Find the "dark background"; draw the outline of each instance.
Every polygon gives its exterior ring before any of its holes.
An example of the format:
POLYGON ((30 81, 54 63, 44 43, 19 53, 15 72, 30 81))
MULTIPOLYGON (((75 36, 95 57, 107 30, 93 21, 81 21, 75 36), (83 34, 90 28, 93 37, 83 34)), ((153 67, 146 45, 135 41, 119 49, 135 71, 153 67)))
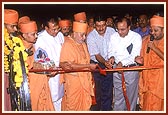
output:
POLYGON ((112 4, 112 2, 109 4, 94 4, 94 1, 93 4, 55 4, 57 3, 51 4, 4 4, 4 8, 8 8, 17 10, 19 12, 19 16, 29 15, 28 16, 35 20, 40 20, 44 18, 45 17, 55 17, 68 18, 72 18, 73 20, 73 15, 76 13, 84 11, 86 12, 87 16, 94 15, 95 15, 98 13, 99 13, 106 16, 121 15, 128 13, 133 16, 135 17, 142 13, 146 13, 149 16, 153 15, 156 12, 164 12, 164 4, 123 4, 112 4))
MULTIPOLYGON (((125 14, 126 12, 131 14, 134 16, 136 16, 140 14, 145 12, 146 14, 151 15, 156 12, 165 10, 164 9, 164 5, 158 4, 138 4, 128 5, 130 4, 121 5, 117 4, 113 5, 114 4, 106 5, 108 4, 102 5, 104 4, 98 5, 94 5, 94 2, 93 5, 71 5, 73 4, 65 5, 56 4, 52 5, 32 5, 18 4, 20 5, 12 4, 4 5, 4 8, 11 8, 16 10, 19 12, 20 16, 27 15, 33 18, 37 19, 41 19, 46 16, 68 16, 72 17, 74 13, 75 12, 83 10, 92 13, 102 12, 106 15, 114 15, 125 14)), ((15 0, 2 0, 8 2, 15 2, 15 0)), ((154 0, 149 0, 147 1, 156 2, 161 2, 159 1, 154 0)), ((166 104, 166 109, 163 113, 163 115, 167 115, 165 114, 168 112, 164 113, 167 109, 167 103, 166 104)), ((159 115, 161 114, 156 112, 155 115, 159 115)), ((138 114, 143 114, 143 112, 139 112, 138 114)), ((30 1, 34 2, 34 0, 31 0, 27 2, 31 2, 30 1)), ((120 112, 119 112, 117 114, 124 114, 120 112)), ((153 114, 149 112, 149 115, 151 115, 153 114)), ((128 115, 130 113, 123 113, 128 115)), ((137 2, 134 0, 134 1, 132 0, 132 2, 137 2)), ((100 112, 100 115, 102 115, 102 112, 100 112)), ((0 64, 1 65, 2 65, 2 61, 0 64)), ((20 1, 22 0, 18 0, 16 1, 20 1)), ((57 113, 58 115, 61 113, 57 113)), ((45 115, 47 113, 43 114, 45 115)), ((57 0, 52 0, 55 1, 57 0)), ((165 0, 163 1, 166 2, 165 0)), ((48 0, 47 2, 49 2, 48 0)), ((144 2, 146 2, 145 0, 144 2)), ((164 51, 166 52, 166 50, 164 51)), ((115 114, 117 113, 113 113, 115 114)), ((136 114, 135 112, 134 114, 136 114)), ((2 89, 1 90, 2 92, 2 89)), ((166 101, 167 102, 167 99, 166 101)))

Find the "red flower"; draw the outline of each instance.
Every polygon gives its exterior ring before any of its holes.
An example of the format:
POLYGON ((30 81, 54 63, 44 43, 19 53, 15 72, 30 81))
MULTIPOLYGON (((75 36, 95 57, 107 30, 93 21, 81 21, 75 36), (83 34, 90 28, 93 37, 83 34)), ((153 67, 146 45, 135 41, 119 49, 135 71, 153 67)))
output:
POLYGON ((45 61, 50 61, 50 58, 45 58, 45 61))
POLYGON ((42 60, 38 60, 38 62, 44 63, 46 61, 42 60))

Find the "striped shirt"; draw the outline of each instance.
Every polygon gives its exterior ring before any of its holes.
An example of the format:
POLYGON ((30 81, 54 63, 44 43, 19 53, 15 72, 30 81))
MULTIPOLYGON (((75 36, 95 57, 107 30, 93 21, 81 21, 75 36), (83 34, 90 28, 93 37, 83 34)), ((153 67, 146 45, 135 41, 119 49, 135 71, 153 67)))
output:
POLYGON ((86 38, 89 53, 91 57, 91 61, 92 60, 96 62, 98 62, 95 57, 95 55, 100 54, 106 61, 108 58, 108 48, 111 35, 116 31, 112 28, 108 27, 107 26, 104 36, 99 35, 99 34, 96 30, 95 28, 92 32, 91 32, 88 34, 87 39, 86 38))

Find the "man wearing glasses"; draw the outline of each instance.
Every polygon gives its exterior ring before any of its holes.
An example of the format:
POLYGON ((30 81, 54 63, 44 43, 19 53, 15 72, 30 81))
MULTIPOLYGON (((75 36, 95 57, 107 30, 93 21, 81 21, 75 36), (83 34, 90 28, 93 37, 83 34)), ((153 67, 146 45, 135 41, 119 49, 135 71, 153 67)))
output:
MULTIPOLYGON (((134 61, 136 57, 140 55, 141 46, 142 44, 142 40, 141 36, 137 33, 130 30, 130 20, 124 17, 119 17, 117 23, 117 32, 112 35, 110 41, 108 51, 109 64, 110 63, 114 65, 113 67, 116 68, 121 68, 126 67, 137 66, 137 63, 134 61)), ((137 71, 127 71, 123 72, 119 71, 121 72, 114 72, 113 74, 114 92, 114 111, 123 111, 128 110, 135 111, 136 107, 137 100, 138 96, 138 88, 139 76, 139 72, 137 71), (124 95, 124 91, 125 92, 122 88, 125 84, 126 88, 126 95, 124 95), (123 81, 122 77, 125 77, 125 81, 123 81), (125 103, 129 103, 128 106, 126 106, 127 104, 125 103)))

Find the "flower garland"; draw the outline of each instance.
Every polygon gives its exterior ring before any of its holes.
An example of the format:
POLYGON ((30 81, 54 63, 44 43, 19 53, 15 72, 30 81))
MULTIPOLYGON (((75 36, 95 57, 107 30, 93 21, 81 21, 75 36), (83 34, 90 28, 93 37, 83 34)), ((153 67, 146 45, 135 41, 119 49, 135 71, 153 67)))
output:
POLYGON ((24 63, 25 61, 26 75, 28 72, 28 67, 27 69, 28 64, 26 62, 28 54, 25 52, 25 48, 20 38, 16 37, 12 37, 12 38, 10 37, 8 31, 7 33, 7 29, 4 29, 4 39, 5 43, 4 48, 4 71, 6 72, 10 72, 9 68, 10 66, 10 64, 12 64, 13 68, 14 68, 13 71, 15 73, 14 80, 15 84, 16 82, 16 87, 20 87, 23 81, 23 79, 21 65, 19 58, 19 52, 21 51, 23 55, 24 63), (13 58, 12 63, 10 63, 9 62, 9 57, 12 56, 13 58))

